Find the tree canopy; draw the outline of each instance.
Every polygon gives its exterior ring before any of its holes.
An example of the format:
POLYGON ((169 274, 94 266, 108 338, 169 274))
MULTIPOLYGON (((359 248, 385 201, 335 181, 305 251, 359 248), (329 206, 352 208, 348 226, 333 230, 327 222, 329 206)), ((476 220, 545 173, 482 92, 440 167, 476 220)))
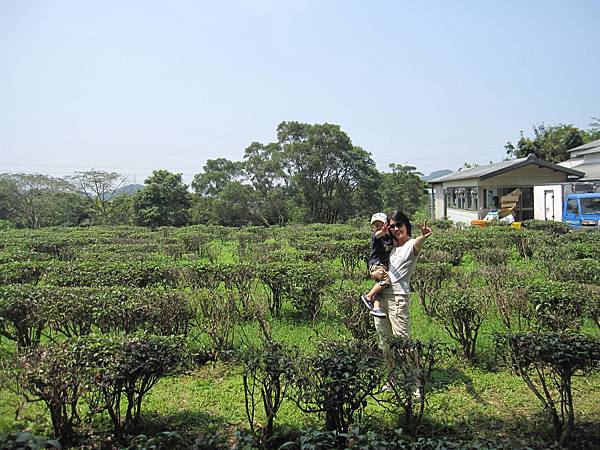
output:
POLYGON ((182 175, 172 173, 166 170, 155 170, 152 175, 145 180, 145 186, 134 195, 133 208, 135 222, 139 225, 152 227, 161 226, 180 226, 188 223, 191 203, 191 196, 182 180, 182 175))
POLYGON ((590 130, 582 130, 570 124, 562 124, 551 126, 543 124, 533 125, 534 138, 526 137, 523 131, 520 132, 520 137, 515 145, 510 140, 505 144, 506 153, 512 157, 521 158, 526 157, 530 154, 534 154, 539 158, 555 163, 559 163, 569 159, 569 150, 596 139, 600 139, 600 119, 591 118, 596 121, 590 124, 590 130))
POLYGON ((0 219, 5 219, 17 226, 34 227, 59 224, 101 223, 106 224, 137 224, 145 226, 178 226, 194 223, 211 223, 223 225, 281 225, 289 223, 340 223, 356 218, 366 220, 373 212, 401 208, 411 213, 424 208, 427 203, 425 184, 414 167, 392 164, 390 173, 378 171, 370 153, 352 142, 348 134, 335 124, 313 124, 291 121, 280 123, 276 129, 276 141, 268 143, 252 142, 245 148, 242 160, 232 161, 225 158, 210 159, 194 177, 190 192, 181 175, 157 169, 145 181, 144 187, 132 195, 118 194, 126 179, 118 173, 99 170, 85 171, 60 179, 39 175, 16 174, 0 177, 0 219))

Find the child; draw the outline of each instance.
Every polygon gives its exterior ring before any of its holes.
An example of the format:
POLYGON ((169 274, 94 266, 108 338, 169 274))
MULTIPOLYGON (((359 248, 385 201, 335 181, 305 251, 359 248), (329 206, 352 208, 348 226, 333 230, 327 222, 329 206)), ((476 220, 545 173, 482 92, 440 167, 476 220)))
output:
POLYGON ((361 299, 366 306, 370 309, 370 314, 376 317, 386 317, 386 314, 380 309, 379 293, 391 284, 387 275, 390 251, 393 247, 393 239, 389 232, 387 227, 388 219, 385 213, 374 213, 371 219, 371 224, 373 231, 371 238, 371 252, 368 260, 369 272, 372 273, 380 268, 384 268, 386 272, 386 277, 375 284, 368 294, 361 294, 361 299))

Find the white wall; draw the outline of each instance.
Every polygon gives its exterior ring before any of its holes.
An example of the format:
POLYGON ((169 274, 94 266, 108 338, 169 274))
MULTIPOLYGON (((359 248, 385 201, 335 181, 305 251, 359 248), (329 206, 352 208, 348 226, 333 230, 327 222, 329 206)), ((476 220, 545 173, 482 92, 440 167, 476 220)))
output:
POLYGON ((461 222, 467 225, 470 225, 471 220, 475 220, 478 219, 478 211, 468 211, 459 209, 455 209, 447 207, 447 213, 448 219, 453 221, 456 223, 461 222))
POLYGON ((445 199, 443 186, 441 184, 437 185, 434 185, 433 189, 434 191, 434 219, 442 219, 444 216, 444 207, 445 199))
POLYGON ((539 186, 534 186, 534 219, 539 220, 547 220, 562 221, 562 209, 564 193, 563 185, 541 185, 539 186))

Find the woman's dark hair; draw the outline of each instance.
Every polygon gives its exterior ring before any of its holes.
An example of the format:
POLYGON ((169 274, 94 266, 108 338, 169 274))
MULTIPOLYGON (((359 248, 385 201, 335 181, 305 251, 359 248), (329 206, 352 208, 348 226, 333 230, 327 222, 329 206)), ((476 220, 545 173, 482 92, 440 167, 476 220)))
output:
POLYGON ((411 236, 412 231, 412 227, 409 219, 407 215, 403 212, 399 210, 397 210, 388 214, 388 224, 390 220, 394 220, 397 223, 406 225, 408 237, 409 236, 411 236))

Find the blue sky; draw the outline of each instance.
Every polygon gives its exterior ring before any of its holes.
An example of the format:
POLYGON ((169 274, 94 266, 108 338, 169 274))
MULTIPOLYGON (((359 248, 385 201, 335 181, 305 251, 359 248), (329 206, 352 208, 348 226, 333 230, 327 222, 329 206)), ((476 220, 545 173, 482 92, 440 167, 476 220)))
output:
POLYGON ((371 153, 381 171, 392 162, 412 165, 425 174, 438 169, 456 169, 466 162, 483 164, 502 159, 506 140, 517 140, 520 129, 531 135, 531 125, 569 123, 587 129, 592 117, 600 116, 599 2, 594 0, 554 1, 333 1, 235 0, 218 2, 190 1, 106 0, 100 1, 0 0, 0 172, 39 172, 58 176, 93 168, 119 172, 140 183, 155 168, 182 172, 188 182, 208 160, 220 157, 241 161, 244 149, 254 140, 266 143, 276 140, 275 126, 283 120, 339 124, 355 143, 371 153))

